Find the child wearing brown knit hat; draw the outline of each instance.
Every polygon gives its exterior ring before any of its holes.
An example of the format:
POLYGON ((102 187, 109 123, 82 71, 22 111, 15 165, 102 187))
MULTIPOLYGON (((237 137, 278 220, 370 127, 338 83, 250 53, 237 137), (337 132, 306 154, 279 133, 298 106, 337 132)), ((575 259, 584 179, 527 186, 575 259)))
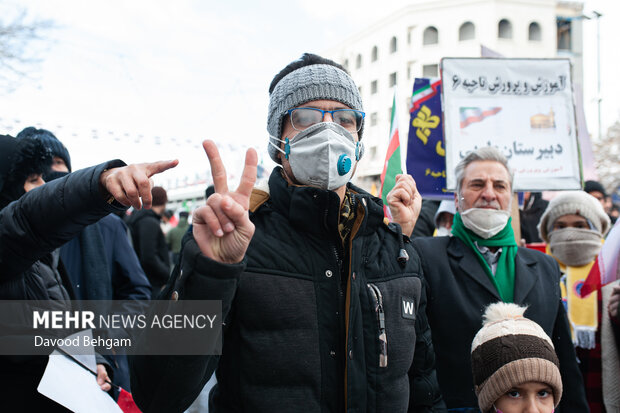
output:
POLYGON ((559 369, 559 362, 552 341, 538 324, 524 317, 525 308, 511 303, 498 302, 488 306, 483 317, 483 326, 473 339, 471 357, 475 390, 481 411, 485 413, 523 413, 527 412, 552 413, 559 403, 562 395, 562 382, 559 369))

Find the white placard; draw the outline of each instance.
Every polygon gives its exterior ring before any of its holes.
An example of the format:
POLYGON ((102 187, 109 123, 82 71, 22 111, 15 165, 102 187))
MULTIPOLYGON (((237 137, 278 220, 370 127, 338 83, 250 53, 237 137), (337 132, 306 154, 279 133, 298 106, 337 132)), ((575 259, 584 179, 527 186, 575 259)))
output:
POLYGON ((443 58, 441 63, 446 159, 447 188, 454 191, 456 185, 454 169, 458 162, 471 151, 483 146, 495 146, 503 152, 515 174, 514 190, 564 190, 581 188, 581 172, 577 140, 570 63, 568 59, 443 58))

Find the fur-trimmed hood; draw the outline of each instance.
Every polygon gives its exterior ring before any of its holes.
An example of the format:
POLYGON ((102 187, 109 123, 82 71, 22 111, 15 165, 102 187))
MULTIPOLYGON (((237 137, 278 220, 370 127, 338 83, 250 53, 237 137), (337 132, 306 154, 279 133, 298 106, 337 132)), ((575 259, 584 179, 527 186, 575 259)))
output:
POLYGON ((52 158, 50 150, 44 146, 41 142, 31 139, 16 139, 8 135, 0 135, 0 209, 4 208, 9 203, 20 198, 25 192, 22 186, 30 174, 42 174, 50 167, 52 158))

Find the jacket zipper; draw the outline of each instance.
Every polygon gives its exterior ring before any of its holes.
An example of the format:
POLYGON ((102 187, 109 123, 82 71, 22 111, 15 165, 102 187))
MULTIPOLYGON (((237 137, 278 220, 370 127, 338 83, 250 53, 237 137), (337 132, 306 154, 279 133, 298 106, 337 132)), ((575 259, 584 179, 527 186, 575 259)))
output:
POLYGON ((385 317, 383 303, 383 298, 380 289, 375 285, 368 282, 367 286, 373 297, 375 302, 375 311, 377 315, 377 320, 379 332, 378 336, 379 342, 379 367, 387 367, 388 358, 387 349, 387 335, 385 325, 385 317))

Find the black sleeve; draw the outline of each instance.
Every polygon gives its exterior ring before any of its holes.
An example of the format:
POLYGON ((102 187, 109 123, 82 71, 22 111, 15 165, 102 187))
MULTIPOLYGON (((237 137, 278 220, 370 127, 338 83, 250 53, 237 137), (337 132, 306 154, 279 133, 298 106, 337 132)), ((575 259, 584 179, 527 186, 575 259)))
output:
POLYGON ((410 238, 433 236, 435 229, 434 216, 439 206, 439 201, 427 200, 423 200, 421 209, 420 214, 417 221, 413 231, 410 238))
POLYGON ((57 248, 76 236, 84 227, 93 223, 109 213, 126 209, 122 205, 114 203, 108 204, 100 190, 99 177, 104 170, 125 165, 122 161, 116 160, 74 172, 62 178, 53 181, 26 193, 18 200, 10 204, 0 211, 0 273, 2 278, 15 277, 22 273, 41 257, 57 248))
POLYGON ((560 371, 563 383, 563 389, 562 398, 559 407, 559 412, 589 412, 582 375, 579 369, 575 349, 571 337, 569 324, 566 312, 560 300, 558 303, 559 307, 556 320, 554 327, 552 340, 560 363, 560 371))
POLYGON ((421 290, 420 301, 415 322, 416 332, 416 340, 413 364, 409 372, 410 380, 410 391, 409 412, 423 413, 432 412, 446 412, 447 410, 441 394, 435 367, 435 355, 432 341, 431 332, 426 311, 427 296, 426 295, 427 288, 425 279, 421 276, 421 290))
MULTIPOLYGON (((188 408, 198 395, 215 370, 219 361, 219 355, 196 355, 192 356, 130 356, 130 370, 131 386, 134 399, 144 413, 182 411, 188 408)), ((195 241, 192 239, 183 246, 180 268, 176 268, 165 290, 159 298, 166 299, 178 296, 178 299, 197 300, 222 300, 222 319, 229 320, 233 301, 239 277, 245 266, 245 262, 230 265, 218 263, 202 255, 195 241)), ((148 331, 140 339, 140 344, 149 343, 148 331)), ((224 328, 224 340, 226 336, 224 328)))

